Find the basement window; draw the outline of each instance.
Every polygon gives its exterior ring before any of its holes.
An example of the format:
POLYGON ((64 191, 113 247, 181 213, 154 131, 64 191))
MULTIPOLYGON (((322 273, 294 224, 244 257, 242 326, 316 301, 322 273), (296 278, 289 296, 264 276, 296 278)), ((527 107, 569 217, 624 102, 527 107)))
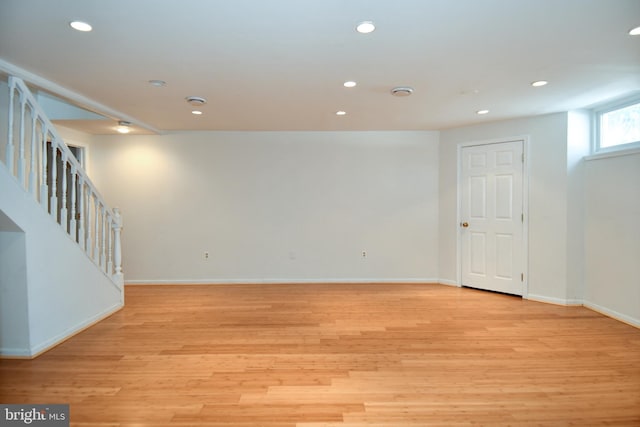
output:
POLYGON ((596 152, 630 148, 640 147, 640 99, 636 98, 634 100, 611 105, 607 108, 596 111, 596 152))

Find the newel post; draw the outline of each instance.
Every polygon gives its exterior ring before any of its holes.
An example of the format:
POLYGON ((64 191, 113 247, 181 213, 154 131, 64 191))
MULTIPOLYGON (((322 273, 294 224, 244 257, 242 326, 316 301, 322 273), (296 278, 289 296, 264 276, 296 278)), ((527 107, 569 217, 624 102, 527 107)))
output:
POLYGON ((114 233, 114 279, 121 288, 124 284, 124 278, 122 270, 121 236, 122 224, 123 223, 119 208, 113 208, 114 215, 112 225, 114 233))

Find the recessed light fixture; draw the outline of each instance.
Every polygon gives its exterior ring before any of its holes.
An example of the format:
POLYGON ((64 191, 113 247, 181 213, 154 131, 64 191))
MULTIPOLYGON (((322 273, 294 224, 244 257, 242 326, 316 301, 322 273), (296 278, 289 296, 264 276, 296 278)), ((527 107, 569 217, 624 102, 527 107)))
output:
POLYGON ((485 109, 480 110, 476 111, 476 114, 480 115, 484 115, 489 113, 489 110, 485 109))
POLYGON ((548 84, 548 81, 542 80, 538 80, 540 81, 535 81, 531 83, 531 86, 536 87, 540 87, 544 86, 548 84))
POLYGON ((640 26, 639 26, 630 30, 628 34, 633 36, 640 35, 640 26))
POLYGON ((338 116, 345 116, 347 113, 345 111, 339 110, 341 111, 337 111, 335 114, 338 116))
POLYGON ((68 24, 72 27, 72 28, 78 31, 85 32, 93 31, 92 30, 92 26, 89 24, 85 22, 81 21, 73 21, 68 24))
POLYGON ((345 82, 344 82, 343 86, 347 88, 352 88, 356 86, 357 84, 357 82, 353 81, 347 81, 345 82))
POLYGON ((205 98, 196 96, 190 96, 186 98, 186 100, 190 105, 195 106, 200 106, 206 104, 206 102, 207 102, 205 98))
POLYGON ((202 111, 198 110, 193 110, 192 113, 194 115, 202 115, 203 113, 202 111))
POLYGON ((119 121, 118 124, 117 128, 116 126, 116 131, 122 134, 126 134, 130 132, 132 130, 130 129, 131 123, 127 121, 119 121))
POLYGON ((153 80, 149 80, 148 82, 151 86, 158 87, 162 87, 166 85, 166 82, 162 80, 154 79, 153 80))
POLYGON ((368 34, 374 31, 376 27, 372 21, 363 21, 356 26, 356 31, 362 34, 368 34))
POLYGON ((402 97, 410 96, 413 93, 414 89, 410 87, 396 87, 391 90, 391 93, 393 96, 402 97))

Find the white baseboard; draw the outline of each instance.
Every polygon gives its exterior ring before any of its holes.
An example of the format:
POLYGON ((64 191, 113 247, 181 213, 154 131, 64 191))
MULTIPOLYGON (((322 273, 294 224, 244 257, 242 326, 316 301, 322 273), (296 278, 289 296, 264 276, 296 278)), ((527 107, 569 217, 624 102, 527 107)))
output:
POLYGON ((533 294, 529 294, 523 297, 523 298, 534 301, 566 306, 583 306, 583 300, 573 299, 564 299, 533 294))
POLYGON ((240 284, 320 284, 324 283, 337 284, 361 284, 382 283, 399 284, 403 283, 430 284, 437 284, 440 280, 433 278, 393 278, 389 279, 371 278, 343 278, 315 279, 257 279, 195 279, 191 280, 187 279, 173 280, 127 280, 125 285, 185 285, 189 284, 196 285, 217 285, 240 284))
POLYGON ((438 279, 438 281, 437 283, 444 285, 458 287, 460 287, 460 285, 457 281, 453 280, 445 279, 438 279))
POLYGON ((121 302, 106 309, 100 313, 88 319, 37 345, 33 346, 29 349, 22 349, 0 348, 0 358, 34 358, 52 348, 83 331, 111 315, 119 310, 124 306, 121 302))
POLYGON ((640 328, 640 320, 624 314, 620 313, 616 311, 602 306, 588 301, 584 301, 583 304, 585 307, 602 314, 628 324, 637 328, 640 328))

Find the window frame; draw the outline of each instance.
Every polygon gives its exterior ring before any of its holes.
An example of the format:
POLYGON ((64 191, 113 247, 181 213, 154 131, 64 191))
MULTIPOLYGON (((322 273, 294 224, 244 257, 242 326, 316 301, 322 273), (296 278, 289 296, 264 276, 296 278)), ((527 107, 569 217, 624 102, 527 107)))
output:
POLYGON ((640 148, 640 140, 628 143, 616 145, 608 147, 601 147, 601 130, 602 116, 608 113, 628 107, 633 105, 640 104, 640 95, 636 94, 630 97, 626 97, 603 105, 593 110, 593 128, 594 134, 592 152, 593 154, 604 153, 626 150, 634 150, 640 148))

